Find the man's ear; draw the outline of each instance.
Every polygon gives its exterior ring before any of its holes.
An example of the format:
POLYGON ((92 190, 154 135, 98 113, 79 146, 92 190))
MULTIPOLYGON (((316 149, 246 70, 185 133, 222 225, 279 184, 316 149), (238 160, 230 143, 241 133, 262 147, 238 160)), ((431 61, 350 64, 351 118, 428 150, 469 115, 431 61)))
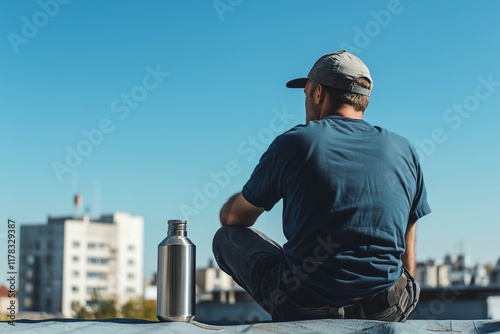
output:
POLYGON ((318 84, 314 93, 313 98, 313 102, 316 104, 320 104, 324 101, 326 92, 324 88, 321 84, 318 84))

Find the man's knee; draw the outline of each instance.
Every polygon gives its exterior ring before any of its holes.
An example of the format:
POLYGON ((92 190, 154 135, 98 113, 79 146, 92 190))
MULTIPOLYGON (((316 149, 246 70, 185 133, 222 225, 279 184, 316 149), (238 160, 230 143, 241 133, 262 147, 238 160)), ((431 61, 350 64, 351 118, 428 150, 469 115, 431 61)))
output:
POLYGON ((213 253, 216 254, 218 253, 219 247, 218 246, 222 244, 224 241, 222 240, 226 238, 225 226, 224 226, 220 228, 219 228, 215 234, 213 238, 212 245, 213 253))
POLYGON ((227 246, 229 244, 230 236, 231 234, 235 232, 235 227, 223 226, 222 227, 218 229, 213 238, 213 241, 212 246, 213 252, 216 257, 220 254, 221 247, 227 246))

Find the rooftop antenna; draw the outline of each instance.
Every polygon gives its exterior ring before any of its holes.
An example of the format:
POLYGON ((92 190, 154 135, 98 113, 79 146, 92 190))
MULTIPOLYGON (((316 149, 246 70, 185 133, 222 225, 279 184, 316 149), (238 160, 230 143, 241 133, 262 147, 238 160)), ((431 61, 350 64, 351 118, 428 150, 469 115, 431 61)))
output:
POLYGON ((74 197, 75 211, 74 218, 79 218, 80 216, 80 208, 82 204, 82 197, 78 194, 77 193, 74 197))
POLYGON ((74 171, 73 174, 73 193, 75 194, 74 197, 74 217, 75 219, 79 217, 80 215, 80 208, 82 200, 79 194, 78 193, 78 175, 77 171, 74 171))

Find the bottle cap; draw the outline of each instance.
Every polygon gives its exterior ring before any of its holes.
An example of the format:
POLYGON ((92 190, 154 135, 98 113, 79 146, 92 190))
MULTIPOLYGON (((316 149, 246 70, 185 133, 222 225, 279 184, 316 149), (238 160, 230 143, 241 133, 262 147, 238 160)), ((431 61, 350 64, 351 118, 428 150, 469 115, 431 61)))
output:
POLYGON ((186 230, 186 228, 187 220, 168 220, 168 228, 174 230, 186 230))

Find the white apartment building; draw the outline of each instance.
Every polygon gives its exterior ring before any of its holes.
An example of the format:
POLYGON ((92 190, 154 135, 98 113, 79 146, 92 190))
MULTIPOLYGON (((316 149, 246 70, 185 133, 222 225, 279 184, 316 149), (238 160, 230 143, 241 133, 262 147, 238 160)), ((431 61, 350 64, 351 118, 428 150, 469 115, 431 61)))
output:
POLYGON ((57 218, 48 218, 47 225, 21 225, 19 301, 20 311, 41 311, 49 313, 60 313, 66 317, 72 317, 71 302, 78 302, 82 305, 89 305, 92 292, 97 292, 104 297, 112 295, 117 296, 119 305, 132 297, 143 294, 143 247, 144 219, 139 216, 133 216, 127 213, 115 213, 111 215, 104 215, 96 221, 90 220, 87 214, 78 219, 69 217, 57 218))
POLYGON ((429 287, 433 288, 440 287, 446 287, 450 285, 450 268, 447 264, 443 265, 440 261, 434 260, 429 260, 429 261, 417 263, 416 269, 415 278, 423 287, 429 287))

